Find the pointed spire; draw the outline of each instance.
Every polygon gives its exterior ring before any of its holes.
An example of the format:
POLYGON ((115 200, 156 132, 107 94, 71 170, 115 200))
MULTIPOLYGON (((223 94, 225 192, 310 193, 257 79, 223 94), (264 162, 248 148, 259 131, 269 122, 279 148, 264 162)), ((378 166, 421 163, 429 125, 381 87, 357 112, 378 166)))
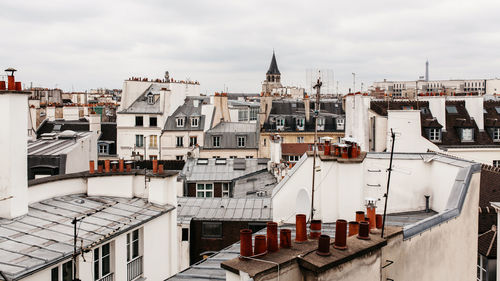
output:
POLYGON ((280 75, 280 72, 277 65, 275 54, 274 50, 273 49, 273 54, 270 66, 268 71, 267 72, 268 76, 270 74, 275 74, 280 75))

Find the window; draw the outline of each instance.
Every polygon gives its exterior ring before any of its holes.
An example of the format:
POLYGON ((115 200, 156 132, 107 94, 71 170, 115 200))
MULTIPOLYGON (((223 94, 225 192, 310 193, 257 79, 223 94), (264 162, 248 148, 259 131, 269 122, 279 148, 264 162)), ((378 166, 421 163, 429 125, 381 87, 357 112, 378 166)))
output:
POLYGON ((222 137, 218 136, 213 136, 212 141, 213 148, 214 147, 220 147, 220 138, 222 137))
POLYGON ((447 113, 452 114, 457 114, 458 112, 456 106, 446 106, 446 109, 447 113))
POLYGON ((143 135, 136 135, 136 147, 143 147, 144 137, 143 135))
POLYGON ((176 160, 183 160, 184 156, 183 158, 183 155, 177 155, 176 158, 176 160))
POLYGON ((246 143, 246 136, 237 136, 237 146, 240 147, 245 147, 246 143))
POLYGON ((494 167, 500 167, 500 160, 493 160, 493 163, 492 163, 494 167))
POLYGON ((100 247, 94 249, 94 280, 98 280, 111 274, 111 270, 110 267, 111 263, 110 258, 110 243, 106 243, 108 244, 105 244, 100 247))
POLYGON ((148 104, 153 104, 155 103, 154 96, 152 93, 149 93, 147 96, 147 100, 148 104))
POLYGON ((51 280, 54 281, 72 281, 73 279, 73 262, 71 261, 67 261, 69 262, 63 263, 64 264, 58 266, 51 269, 51 280))
POLYGON ((108 155, 109 153, 109 145, 106 143, 100 143, 98 146, 99 155, 108 155))
POLYGON ((265 138, 263 138, 263 146, 265 147, 267 144, 267 139, 265 138))
POLYGON ((246 108, 242 109, 239 109, 238 112, 238 121, 240 122, 244 121, 248 121, 248 109, 246 108))
POLYGON ((462 142, 473 141, 473 129, 471 128, 462 128, 461 131, 461 138, 462 142))
POLYGON ((230 156, 230 159, 236 159, 238 157, 236 156, 232 155, 234 156, 230 156))
POLYGON ((176 121, 176 126, 179 127, 184 127, 184 118, 177 118, 176 121))
POLYGON ((345 124, 345 119, 341 118, 337 118, 336 121, 337 126, 337 130, 344 130, 345 126, 344 128, 345 124))
POLYGON ((149 138, 150 142, 149 143, 149 147, 152 148, 156 148, 157 146, 157 136, 155 135, 150 135, 149 138))
POLYGON ((248 159, 252 159, 254 157, 250 155, 248 155, 244 158, 248 159))
POLYGON ((198 127, 199 125, 199 118, 197 117, 193 118, 191 118, 191 127, 198 127))
POLYGON ((196 188, 196 197, 204 197, 209 198, 214 197, 213 194, 213 184, 211 183, 197 183, 196 188))
POLYGON ((230 196, 229 183, 222 183, 222 197, 228 197, 230 196))
POLYGON ((202 222, 202 238, 222 238, 222 222, 202 222))
POLYGON ((135 119, 135 126, 143 126, 143 117, 141 116, 136 116, 135 119))
POLYGON ((304 143, 304 137, 303 136, 299 136, 298 138, 297 136, 297 143, 304 143))
POLYGON ((500 141, 500 128, 494 128, 493 130, 492 137, 494 141, 500 141))
POLYGON ((276 121, 276 125, 278 129, 283 129, 283 128, 285 124, 285 120, 282 118, 277 118, 276 121))
POLYGON ((296 118, 296 123, 297 129, 302 130, 304 129, 304 118, 298 118, 297 120, 296 118))
POLYGON ((441 134, 440 129, 439 129, 431 128, 433 129, 429 129, 429 140, 432 141, 437 142, 435 141, 440 141, 441 134))
POLYGON ((478 253, 477 266, 477 280, 480 281, 486 281, 487 279, 487 264, 488 266, 487 260, 486 258, 479 254, 478 253))
POLYGON ((288 161, 292 162, 296 162, 299 161, 300 157, 301 156, 295 155, 289 155, 288 157, 288 161))
POLYGON ((149 120, 149 126, 152 127, 156 127, 157 125, 157 117, 150 117, 149 120))
POLYGON ((496 112, 499 114, 500 114, 500 106, 496 106, 498 107, 495 107, 496 112))
POLYGON ((197 136, 191 136, 190 139, 189 145, 192 146, 196 146, 197 144, 197 136))
POLYGON ((137 229, 127 234, 127 261, 130 261, 138 257, 139 257, 140 254, 139 249, 140 251, 139 238, 139 229, 137 229))
POLYGON ((250 121, 254 121, 258 119, 257 118, 259 112, 259 108, 257 107, 253 108, 250 108, 250 121))
POLYGON ((179 147, 183 147, 183 136, 177 136, 176 139, 176 146, 179 147))
POLYGON ((325 122, 325 118, 321 117, 317 119, 317 122, 318 130, 324 130, 325 122))
POLYGON ((158 160, 158 156, 156 155, 150 155, 149 158, 150 161, 157 160, 158 160))
POLYGON ((189 241, 189 228, 182 228, 182 241, 189 241))

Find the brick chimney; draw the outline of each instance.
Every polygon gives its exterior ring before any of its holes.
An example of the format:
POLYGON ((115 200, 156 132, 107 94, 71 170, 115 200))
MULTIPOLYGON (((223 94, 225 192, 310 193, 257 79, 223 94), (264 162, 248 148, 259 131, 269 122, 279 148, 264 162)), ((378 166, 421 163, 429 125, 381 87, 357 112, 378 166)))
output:
POLYGON ((3 131, 0 135, 0 154, 3 158, 3 163, 0 172, 0 217, 10 219, 26 214, 28 210, 27 166, 27 141, 28 137, 27 133, 28 117, 28 98, 29 92, 15 91, 16 84, 13 73, 17 70, 9 68, 5 71, 8 73, 8 90, 0 90, 0 120, 4 121, 3 131))
POLYGON ((216 126, 218 124, 223 121, 225 122, 229 122, 231 121, 228 106, 228 102, 227 93, 215 93, 214 100, 214 106, 215 108, 213 120, 212 127, 216 126))

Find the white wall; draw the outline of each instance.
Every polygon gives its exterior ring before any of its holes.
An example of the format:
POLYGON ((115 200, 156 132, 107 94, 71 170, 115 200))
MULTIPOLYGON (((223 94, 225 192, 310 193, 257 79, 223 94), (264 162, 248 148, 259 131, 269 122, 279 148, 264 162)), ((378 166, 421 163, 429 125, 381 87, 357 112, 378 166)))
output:
POLYGON ((79 120, 79 108, 75 106, 64 106, 63 109, 63 119, 68 120, 79 120))
POLYGON ((133 198, 133 191, 134 175, 114 175, 109 177, 91 177, 87 178, 88 186, 87 192, 89 196, 112 196, 128 198, 133 198))
POLYGON ((465 159, 466 159, 478 162, 489 165, 493 165, 493 160, 500 160, 500 148, 450 148, 445 152, 465 159))
POLYGON ((352 94, 345 97, 345 110, 346 114, 345 127, 345 136, 355 138, 359 143, 361 147, 362 151, 369 151, 369 132, 370 124, 369 120, 370 98, 369 96, 365 96, 358 94, 356 95, 352 94))
POLYGON ((419 97, 419 100, 426 101, 428 101, 429 105, 429 108, 431 112, 433 117, 435 117, 438 122, 443 126, 442 130, 446 132, 446 112, 445 107, 446 101, 446 97, 442 96, 435 96, 433 97, 419 97))
POLYGON ((68 195, 72 194, 87 193, 87 180, 84 178, 73 178, 69 179, 61 180, 34 185, 29 187, 28 198, 29 205, 30 204, 38 202, 55 197, 68 195))
POLYGON ((28 209, 27 178, 27 143, 28 105, 27 94, 19 93, 0 93, 0 120, 3 120, 2 131, 0 135, 0 153, 3 159, 0 168, 0 217, 5 218, 13 218, 27 213, 28 209))
POLYGON ((97 132, 93 132, 90 135, 84 138, 77 139, 76 141, 81 145, 73 146, 71 150, 66 153, 66 169, 65 173, 72 173, 85 171, 89 171, 89 161, 92 160, 97 162, 98 157, 97 146, 97 141, 99 136, 97 132))

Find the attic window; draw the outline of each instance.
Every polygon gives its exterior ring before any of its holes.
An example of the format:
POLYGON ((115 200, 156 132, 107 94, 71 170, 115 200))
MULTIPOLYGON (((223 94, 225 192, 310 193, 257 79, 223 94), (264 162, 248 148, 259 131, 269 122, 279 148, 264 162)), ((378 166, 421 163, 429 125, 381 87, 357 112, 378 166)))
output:
POLYGON ((191 120, 191 127, 198 127, 199 122, 199 118, 197 117, 192 117, 191 120))
POLYGON ((496 107, 495 108, 496 111, 499 115, 500 113, 500 107, 498 106, 496 107))
POLYGON ((422 114, 429 114, 429 109, 426 107, 421 107, 421 109, 420 109, 422 114))
POLYGON ((206 158, 200 158, 197 160, 197 164, 200 165, 208 165, 208 159, 206 158))
POLYGON ((456 106, 446 106, 446 109, 447 113, 453 114, 457 114, 458 112, 456 106))
POLYGON ((184 127, 184 118, 178 118, 177 117, 176 122, 177 127, 184 127))
POLYGON ((155 103, 154 99, 154 95, 151 93, 150 92, 147 96, 147 100, 148 104, 153 104, 155 103))

